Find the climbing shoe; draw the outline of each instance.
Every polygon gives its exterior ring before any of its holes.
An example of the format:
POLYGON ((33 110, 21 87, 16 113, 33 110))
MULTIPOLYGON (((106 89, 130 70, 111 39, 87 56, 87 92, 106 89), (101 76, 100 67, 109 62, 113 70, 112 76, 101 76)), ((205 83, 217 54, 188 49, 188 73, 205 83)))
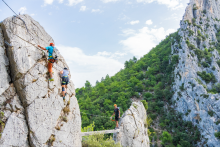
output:
POLYGON ((49 79, 49 81, 54 81, 54 79, 49 79))
POLYGON ((63 97, 64 102, 65 101, 65 97, 63 97))

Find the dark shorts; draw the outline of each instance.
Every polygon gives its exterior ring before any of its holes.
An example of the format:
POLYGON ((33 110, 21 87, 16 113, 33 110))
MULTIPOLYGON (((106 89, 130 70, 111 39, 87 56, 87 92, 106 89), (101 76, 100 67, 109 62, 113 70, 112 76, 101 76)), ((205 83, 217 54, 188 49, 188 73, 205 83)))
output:
POLYGON ((118 121, 119 119, 119 117, 117 116, 115 116, 115 121, 118 121))
POLYGON ((69 83, 69 77, 62 77, 62 85, 68 85, 69 83))

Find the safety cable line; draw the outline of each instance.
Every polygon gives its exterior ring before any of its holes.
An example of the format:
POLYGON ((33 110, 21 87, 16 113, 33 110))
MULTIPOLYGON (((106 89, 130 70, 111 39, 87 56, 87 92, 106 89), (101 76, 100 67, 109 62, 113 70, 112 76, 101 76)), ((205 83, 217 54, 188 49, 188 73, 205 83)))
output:
POLYGON ((2 0, 13 12, 17 15, 9 5, 3 0, 2 0))
POLYGON ((111 118, 109 117, 99 115, 95 115, 82 112, 79 113, 81 113, 90 115, 95 116, 103 117, 107 118, 111 118))
POLYGON ((24 20, 20 17, 18 15, 4 0, 2 0, 14 13, 16 16, 13 16, 18 18, 22 21, 23 21, 24 24, 28 33, 33 39, 36 44, 35 39, 30 33, 28 30, 27 26, 24 20))
MULTIPOLYGON (((24 24, 28 33, 33 39, 33 40, 36 44, 36 41, 32 34, 30 33, 28 29, 25 21, 20 17, 18 15, 4 0, 2 0, 11 10, 16 16, 13 16, 18 18, 22 21, 23 21, 24 24)), ((51 36, 50 39, 48 42, 53 38, 51 36)), ((33 22, 32 23, 36 26, 33 22)), ((19 24, 14 23, 17 25, 19 24)), ((38 29, 39 29, 39 28, 38 27, 38 29)))

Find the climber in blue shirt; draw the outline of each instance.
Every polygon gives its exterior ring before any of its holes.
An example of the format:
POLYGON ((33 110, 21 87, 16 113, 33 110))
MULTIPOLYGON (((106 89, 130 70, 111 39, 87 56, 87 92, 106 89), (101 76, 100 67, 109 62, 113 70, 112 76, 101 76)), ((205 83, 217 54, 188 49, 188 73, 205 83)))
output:
POLYGON ((53 73, 52 69, 53 65, 53 63, 57 60, 54 59, 52 55, 53 55, 53 51, 55 47, 54 48, 55 44, 54 43, 50 43, 50 46, 43 48, 45 47, 41 47, 40 45, 37 46, 44 50, 48 50, 48 71, 50 75, 50 77, 49 81, 54 81, 53 76, 52 72, 53 73))

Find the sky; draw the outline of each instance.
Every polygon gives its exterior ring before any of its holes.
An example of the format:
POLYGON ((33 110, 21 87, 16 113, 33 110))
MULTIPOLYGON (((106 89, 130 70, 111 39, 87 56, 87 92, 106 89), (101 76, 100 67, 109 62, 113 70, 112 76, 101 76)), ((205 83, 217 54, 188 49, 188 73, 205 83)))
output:
MULTIPOLYGON (((71 71, 72 79, 76 88, 82 87, 87 79, 94 87, 97 80, 100 81, 102 77, 106 78, 106 75, 112 76, 122 69, 124 68, 124 63, 135 56, 139 59, 146 54, 169 34, 175 32, 178 28, 186 7, 189 0, 18 0, 4 0, 17 13, 24 14, 28 14, 41 24, 52 37, 55 41, 56 47, 64 57, 71 71)), ((0 0, 0 21, 15 14, 0 0)))

